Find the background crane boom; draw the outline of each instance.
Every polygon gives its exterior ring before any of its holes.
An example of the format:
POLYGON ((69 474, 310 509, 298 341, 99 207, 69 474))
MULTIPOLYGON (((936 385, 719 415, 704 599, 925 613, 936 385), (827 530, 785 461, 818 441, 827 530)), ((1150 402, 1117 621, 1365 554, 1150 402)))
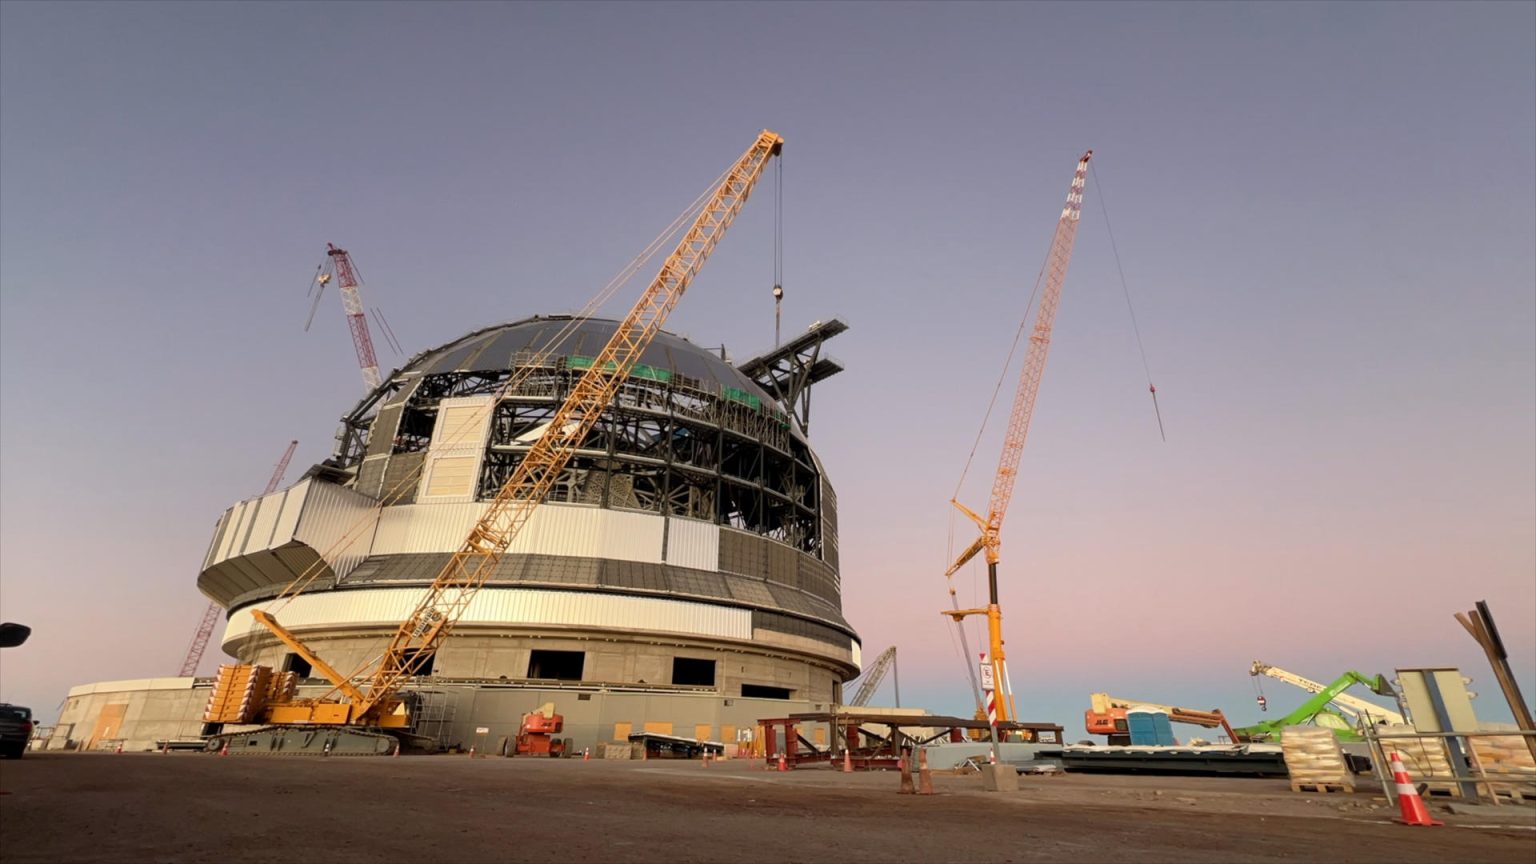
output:
POLYGON ((1049 349, 1052 330, 1077 231, 1091 150, 1080 157, 1055 232, 1042 276, 1044 284, 1035 323, 1018 382, 1003 447, 985 519, 955 500, 951 502, 977 524, 982 533, 945 572, 949 578, 984 548, 988 564, 989 604, 986 609, 959 610, 952 585, 950 591, 953 609, 944 613, 959 621, 970 614, 984 614, 988 617, 990 649, 987 662, 992 668, 992 678, 1004 697, 996 702, 996 719, 1005 720, 1016 713, 1006 672, 997 584, 1001 526, 1011 497, 1049 349))
MULTIPOLYGON (((195 675, 222 608, 215 602, 210 602, 204 613, 183 662, 178 676, 185 677, 195 675)), ((275 492, 280 484, 298 444, 298 440, 292 440, 276 466, 262 496, 275 492)))

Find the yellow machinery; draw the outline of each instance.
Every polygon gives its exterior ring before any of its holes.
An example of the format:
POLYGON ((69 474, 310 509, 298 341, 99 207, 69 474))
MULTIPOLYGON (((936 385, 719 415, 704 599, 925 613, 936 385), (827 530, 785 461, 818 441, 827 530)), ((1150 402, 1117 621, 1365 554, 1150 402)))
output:
POLYGON ((979 706, 979 715, 995 722, 1015 719, 1016 711, 1007 674, 997 582, 1001 526, 1011 497, 1050 343, 1050 337, 1080 218, 1080 210, 1089 161, 1092 155, 1091 149, 1080 158, 1055 232, 1043 275, 1044 283, 1034 328, 1019 378, 1002 452, 985 518, 953 499, 951 503, 976 524, 982 533, 947 570, 952 609, 942 612, 958 622, 971 615, 984 614, 988 619, 989 651, 983 670, 983 689, 987 691, 985 707, 979 706), (952 576, 983 549, 987 553, 989 600, 986 609, 959 609, 952 576))
MULTIPOLYGON (((390 641, 376 667, 348 676, 334 669, 266 611, 254 610, 253 617, 334 686, 322 698, 267 702, 259 721, 280 727, 322 726, 406 730, 411 721, 401 696, 401 686, 431 659, 508 547, 555 484, 560 473, 609 404, 742 207, 771 158, 779 153, 784 139, 765 129, 727 172, 659 272, 559 408, 557 413, 492 501, 483 516, 390 641)), ((344 744, 337 736, 295 738, 288 729, 267 738, 269 748, 292 747, 310 750, 344 744)), ((279 600, 302 591, 313 579, 305 575, 288 588, 279 600)), ((246 734, 246 743, 259 748, 262 744, 246 734)), ((359 737, 377 739, 384 737, 365 733, 359 737)))

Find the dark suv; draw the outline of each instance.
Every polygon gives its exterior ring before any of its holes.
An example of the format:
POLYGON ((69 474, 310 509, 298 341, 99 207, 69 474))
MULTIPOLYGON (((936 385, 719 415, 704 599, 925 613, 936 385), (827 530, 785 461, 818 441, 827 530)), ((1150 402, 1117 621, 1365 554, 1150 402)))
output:
POLYGON ((0 756, 7 758, 21 758, 26 749, 34 728, 30 709, 5 703, 0 703, 0 756))

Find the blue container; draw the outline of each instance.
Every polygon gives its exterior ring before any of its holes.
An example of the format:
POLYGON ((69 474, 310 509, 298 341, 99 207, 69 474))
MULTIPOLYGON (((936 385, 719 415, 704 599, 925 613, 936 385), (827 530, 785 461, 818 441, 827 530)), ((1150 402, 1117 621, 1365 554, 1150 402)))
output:
POLYGON ((1131 744, 1137 746, 1174 746, 1174 740, 1169 719, 1165 713, 1144 709, 1133 709, 1127 712, 1127 719, 1131 744))

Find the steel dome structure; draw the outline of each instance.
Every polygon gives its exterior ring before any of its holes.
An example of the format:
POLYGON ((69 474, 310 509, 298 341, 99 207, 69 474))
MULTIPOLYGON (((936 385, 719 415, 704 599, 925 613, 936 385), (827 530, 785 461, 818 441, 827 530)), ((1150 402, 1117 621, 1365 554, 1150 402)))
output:
MULTIPOLYGON (((693 697, 668 710, 719 721, 734 700, 786 700, 810 707, 839 702, 841 685, 860 670, 860 638, 842 614, 835 493, 805 434, 808 384, 842 368, 815 354, 831 330, 817 323, 813 350, 799 343, 736 367, 718 353, 666 332, 657 336, 557 483, 431 663, 421 686, 660 694, 693 697)), ((223 513, 197 582, 201 590, 230 611, 221 646, 241 661, 309 671, 248 614, 275 599, 300 573, 319 574, 310 589, 284 603, 282 621, 340 670, 365 666, 463 538, 617 325, 614 320, 533 317, 478 330, 412 357, 343 418, 334 455, 287 489, 238 503, 223 513)), ((511 708, 479 697, 461 720, 511 708)), ((591 706, 593 731, 625 703, 591 706)))

